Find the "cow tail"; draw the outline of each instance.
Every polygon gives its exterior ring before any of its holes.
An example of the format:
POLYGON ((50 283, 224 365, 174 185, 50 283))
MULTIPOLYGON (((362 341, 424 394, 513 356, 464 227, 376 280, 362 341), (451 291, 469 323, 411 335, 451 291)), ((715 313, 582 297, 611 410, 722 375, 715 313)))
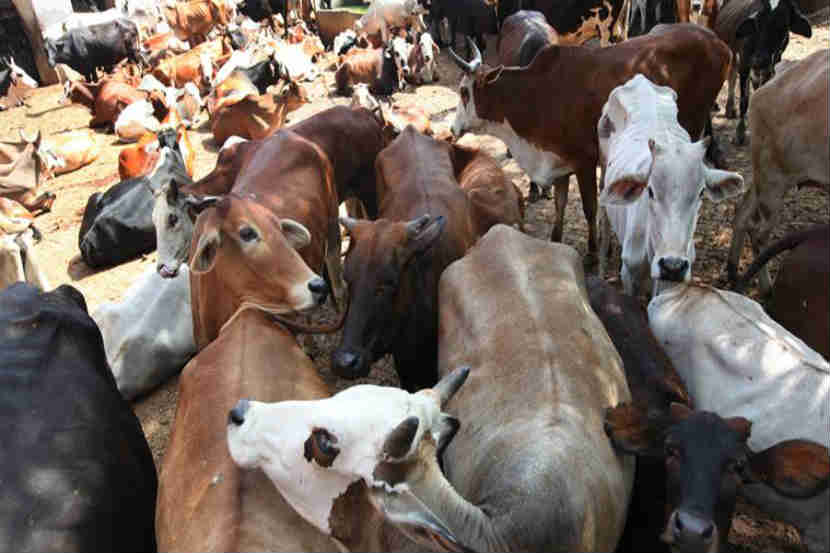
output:
POLYGON ((809 238, 815 233, 815 229, 810 229, 792 233, 770 246, 757 257, 747 270, 745 274, 737 280, 733 288, 736 292, 742 292, 759 270, 761 270, 772 258, 785 251, 793 249, 809 238))

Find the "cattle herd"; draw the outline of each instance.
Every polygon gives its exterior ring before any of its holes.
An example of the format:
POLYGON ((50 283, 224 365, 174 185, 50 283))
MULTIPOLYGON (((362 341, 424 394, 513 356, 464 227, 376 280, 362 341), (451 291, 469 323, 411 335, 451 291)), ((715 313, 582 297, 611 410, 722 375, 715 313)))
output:
MULTIPOLYGON (((798 185, 830 189, 830 50, 824 48, 796 62, 780 61, 792 33, 811 37, 809 2, 788 0, 593 0, 373 0, 363 14, 310 0, 125 0, 106 12, 78 13, 42 31, 46 57, 63 81, 61 102, 89 109, 92 128, 57 134, 19 132, 20 142, 0 142, 0 491, 0 551, 386 551, 716 551, 726 548, 738 497, 797 529, 806 551, 830 550, 830 230, 826 224, 770 240, 787 192, 798 185), (45 236, 37 222, 68 190, 47 191, 46 181, 98 160, 105 132, 126 145, 117 156, 118 183, 85 199, 76 252, 89 268, 108 269, 157 250, 156 262, 116 301, 90 312, 82 292, 67 284, 52 288, 37 244, 45 236), (702 203, 737 201, 723 289, 695 283, 695 235, 702 203), (180 372, 171 436, 158 468, 130 401, 145 396, 180 372), (336 346, 320 353, 334 374, 348 381, 366 377, 390 354, 401 387, 358 384, 333 394, 310 357, 311 335, 339 333, 336 346), (388 95, 426 85, 452 87, 458 98, 446 133, 424 108, 391 104, 388 95), (575 176, 588 229, 586 255, 562 243, 570 175, 575 176), (494 156, 460 142, 465 134, 491 135, 501 141, 531 182, 526 198, 494 156), (550 242, 525 233, 528 205, 549 199, 555 204, 550 242), (204 112, 217 157, 211 172, 195 180, 196 132, 204 112), (736 136, 717 136, 711 117, 727 81, 726 117, 739 119, 736 136), (752 178, 731 170, 720 146, 727 140, 748 149, 752 178), (332 106, 288 124, 324 81, 332 106), (605 278, 613 237, 621 245, 620 290, 605 278), (742 294, 756 274, 767 307, 742 294), (755 260, 741 275, 738 263, 748 234, 755 260), (773 283, 766 263, 789 249, 773 283), (483 59, 488 35, 497 35, 496 52, 483 59)), ((10 58, 0 60, 0 109, 27 108, 37 82, 10 58)))

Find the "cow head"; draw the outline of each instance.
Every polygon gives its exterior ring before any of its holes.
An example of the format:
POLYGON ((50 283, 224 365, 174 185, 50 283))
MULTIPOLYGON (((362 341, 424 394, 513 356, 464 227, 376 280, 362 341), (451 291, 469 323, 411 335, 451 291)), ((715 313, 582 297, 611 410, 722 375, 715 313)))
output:
POLYGON ((457 369, 442 379, 435 387, 412 394, 398 388, 361 385, 351 387, 329 398, 310 401, 287 401, 268 404, 243 399, 229 412, 227 431, 228 448, 234 462, 245 469, 261 469, 298 513, 324 533, 336 538, 350 550, 359 550, 365 543, 355 542, 368 531, 379 532, 379 517, 397 527, 413 541, 434 551, 466 551, 453 533, 436 513, 452 509, 452 505, 435 505, 436 497, 451 504, 456 493, 423 493, 452 489, 438 467, 437 455, 452 439, 460 426, 459 421, 441 410, 466 379, 469 368, 457 369))
POLYGON ((433 82, 438 80, 436 58, 440 52, 440 50, 429 32, 424 32, 419 37, 416 49, 417 53, 417 68, 412 69, 418 72, 420 77, 423 82, 433 82))
POLYGON ((441 234, 446 222, 444 216, 424 215, 408 222, 386 220, 368 221, 342 218, 341 222, 350 234, 350 245, 344 262, 344 278, 349 287, 349 304, 340 346, 332 353, 332 369, 338 376, 351 379, 367 376, 370 364, 391 349, 401 323, 400 313, 405 311, 418 291, 412 289, 412 278, 406 274, 414 271, 413 265, 419 262, 418 256, 432 247, 441 234))
POLYGON ((811 497, 826 489, 830 478, 830 459, 827 448, 807 440, 790 440, 779 443, 759 453, 751 452, 746 443, 750 434, 751 422, 742 417, 723 418, 713 413, 693 410, 674 402, 668 413, 648 415, 645 409, 631 404, 623 404, 607 410, 605 417, 605 429, 615 446, 630 454, 665 458, 668 521, 660 538, 677 551, 716 552, 726 543, 738 489, 743 483, 762 483, 789 497, 811 497))
POLYGON ((11 78, 17 85, 21 85, 30 88, 37 88, 38 84, 36 80, 31 77, 27 72, 15 63, 14 58, 10 56, 2 60, 9 70, 11 78))
MULTIPOLYGON (((695 254, 693 237, 701 204, 704 196, 716 202, 743 192, 743 179, 740 174, 710 168, 703 163, 710 137, 698 142, 678 141, 663 143, 649 139, 650 156, 643 156, 640 165, 629 171, 607 172, 605 186, 599 199, 602 205, 627 205, 641 200, 647 203, 648 212, 646 246, 651 268, 650 274, 657 290, 659 281, 678 282, 690 281, 695 254)), ((604 115, 598 125, 603 126, 604 115)))
POLYGON ((194 275, 214 274, 224 292, 230 294, 241 304, 253 305, 264 311, 276 314, 305 310, 323 302, 329 292, 325 281, 311 270, 297 251, 311 244, 311 234, 304 225, 291 219, 278 217, 254 199, 230 194, 217 201, 214 208, 203 211, 196 221, 193 233, 190 269, 194 275))
POLYGON ((475 43, 468 37, 469 44, 474 53, 473 61, 467 62, 461 58, 450 48, 451 57, 464 73, 459 88, 459 103, 456 110, 456 115, 451 128, 452 134, 459 139, 467 131, 480 129, 486 122, 480 118, 476 107, 476 93, 484 84, 495 81, 501 75, 502 66, 494 69, 482 67, 482 55, 475 43))
POLYGON ((736 37, 743 40, 741 51, 742 64, 749 64, 753 84, 756 88, 761 86, 774 75, 774 66, 779 60, 788 43, 790 31, 805 37, 811 37, 811 28, 808 21, 798 8, 794 0, 761 0, 761 10, 753 13, 739 25, 736 31, 736 37))
POLYGON ((397 72, 399 85, 403 88, 406 79, 410 78, 409 55, 413 46, 407 42, 404 38, 396 37, 391 40, 389 48, 394 60, 397 72))

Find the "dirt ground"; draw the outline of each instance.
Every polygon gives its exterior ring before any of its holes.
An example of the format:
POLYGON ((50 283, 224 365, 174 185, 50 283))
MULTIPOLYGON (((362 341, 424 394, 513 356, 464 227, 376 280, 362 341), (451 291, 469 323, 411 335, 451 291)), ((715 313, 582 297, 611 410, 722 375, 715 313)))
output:
MULTIPOLYGON (((122 147, 113 135, 98 132, 97 138, 103 149, 100 157, 91 165, 48 182, 46 188, 58 194, 53 211, 38 218, 37 223, 45 238, 35 249, 53 286, 70 283, 82 291, 92 313, 101 303, 119 300, 126 289, 142 272, 156 263, 156 253, 104 271, 92 271, 80 260, 77 243, 82 215, 88 196, 117 182, 117 157, 122 147)), ((62 88, 53 86, 36 90, 27 106, 0 113, 0 140, 17 141, 19 128, 29 131, 40 129, 46 136, 74 129, 87 128, 90 114, 82 107, 57 105, 62 88)), ((695 237, 697 259, 693 268, 694 280, 721 286, 731 235, 731 225, 737 200, 733 199, 719 204, 704 201, 695 237)), ((802 550, 797 531, 793 527, 772 521, 750 506, 741 504, 729 540, 741 550, 802 550)), ((430 112, 435 131, 448 130, 458 100, 456 89, 461 75, 445 50, 439 57, 440 83, 394 94, 393 100, 402 105, 418 105, 430 112)), ((178 379, 174 378, 152 394, 134 403, 158 466, 165 450, 175 411, 178 379)), ((829 220, 827 192, 816 189, 792 190, 787 194, 786 207, 773 237, 829 220)), ((732 142, 737 121, 725 120, 722 109, 713 116, 716 136, 726 153, 729 168, 740 172, 748 183, 753 182, 749 146, 737 148, 732 142)), ((572 177, 563 240, 585 254, 587 232, 576 182, 572 177)), ((311 85, 314 101, 289 116, 290 124, 334 105, 348 103, 347 99, 332 96, 333 72, 328 70, 311 85)), ((529 181, 513 160, 507 159, 504 145, 492 137, 467 135, 462 140, 463 144, 480 146, 500 161, 507 173, 527 196, 529 181)), ((338 390, 355 383, 338 380, 328 369, 328 356, 340 336, 301 337, 302 342, 329 384, 338 390)), ((206 175, 214 166, 217 148, 210 134, 207 114, 203 113, 198 128, 191 132, 191 139, 197 151, 196 178, 206 175)), ((792 35, 783 59, 798 60, 819 49, 829 48, 827 23, 814 28, 811 40, 792 35)), ((526 231, 536 237, 547 239, 552 225, 554 206, 553 200, 543 200, 527 207, 526 231)), ((370 382, 393 385, 398 382, 390 359, 383 359, 374 367, 370 382)), ((606 276, 613 281, 618 281, 619 251, 616 247, 606 276)), ((742 259, 742 270, 746 267, 750 254, 747 246, 742 259)), ((330 54, 321 64, 327 68, 334 60, 330 54)), ((322 317, 332 319, 333 311, 328 308, 322 317)), ((491 37, 489 52, 495 53, 495 42, 491 37)), ((719 99, 721 109, 725 100, 725 87, 719 99)), ((748 292, 757 298, 757 288, 751 288, 748 292)))

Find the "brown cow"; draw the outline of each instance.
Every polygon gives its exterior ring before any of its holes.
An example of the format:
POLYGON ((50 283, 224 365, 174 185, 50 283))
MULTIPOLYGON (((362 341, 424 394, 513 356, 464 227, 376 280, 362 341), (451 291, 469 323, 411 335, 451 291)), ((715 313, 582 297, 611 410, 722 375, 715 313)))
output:
POLYGON ((564 225, 564 211, 567 200, 569 174, 576 173, 589 230, 588 253, 593 257, 597 250, 595 218, 597 210, 596 166, 599 156, 596 123, 611 90, 640 72, 657 84, 671 87, 678 93, 679 123, 696 139, 710 122, 710 110, 725 78, 731 57, 728 47, 710 31, 693 24, 657 25, 650 34, 602 49, 551 45, 540 51, 531 64, 525 68, 500 66, 493 68, 482 66, 480 53, 476 47, 476 58, 470 63, 463 61, 452 52, 458 65, 466 72, 460 84, 460 100, 451 132, 457 137, 470 130, 481 130, 504 140, 512 154, 531 179, 531 202, 538 197, 537 184, 546 189, 556 185, 556 217, 551 235, 552 241, 561 241, 564 225))
POLYGON ((538 52, 546 46, 559 43, 559 36, 555 29, 549 25, 541 12, 526 10, 521 10, 505 18, 500 31, 497 45, 500 63, 509 67, 516 66, 523 67, 529 65, 538 52))
POLYGON ((337 198, 332 165, 326 155, 316 144, 288 130, 282 130, 256 147, 239 174, 231 192, 199 215, 193 233, 191 252, 191 291, 196 347, 202 349, 219 335, 220 330, 238 310, 253 306, 274 313, 287 313, 309 308, 324 300, 329 287, 316 273, 325 265, 335 290, 339 291, 340 267, 340 232, 337 223, 337 198))
POLYGON ((352 85, 359 83, 366 83, 373 94, 390 95, 400 86, 397 68, 391 48, 385 48, 353 48, 340 58, 339 65, 335 74, 336 90, 339 95, 349 95, 352 85))
MULTIPOLYGON (((71 83, 67 81, 64 85, 65 95, 71 102, 83 105, 91 111, 93 116, 88 125, 93 128, 98 127, 113 126, 121 113, 131 103, 141 100, 147 100, 151 95, 119 80, 106 79, 97 83, 90 84, 78 82, 71 83)), ((157 114, 161 109, 162 103, 159 98, 153 102, 157 114)))
POLYGON ((771 292, 772 296, 766 310, 776 321, 826 358, 830 360, 830 316, 827 308, 830 303, 830 226, 820 225, 807 230, 790 234, 769 247, 756 259, 736 286, 739 292, 771 258, 787 250, 794 250, 783 260, 771 292))
MULTIPOLYGON (((157 134, 149 132, 141 137, 136 144, 123 149, 119 154, 118 161, 119 176, 122 181, 127 179, 139 177, 149 174, 155 166, 159 157, 159 147, 157 134)), ((195 158, 195 151, 190 141, 189 136, 185 128, 180 126, 177 132, 177 142, 185 164, 187 174, 193 177, 195 158)))
POLYGON ((192 46, 205 41, 207 33, 217 24, 227 25, 230 21, 232 15, 228 0, 192 0, 177 3, 173 6, 162 6, 162 12, 178 39, 189 41, 192 46))
POLYGON ((38 151, 47 178, 76 170, 96 160, 100 153, 100 147, 97 141, 95 133, 89 130, 81 130, 51 136, 43 140, 38 151))
POLYGON ((45 212, 50 211, 55 198, 55 193, 48 191, 38 194, 38 189, 40 185, 40 161, 37 153, 41 143, 41 135, 39 130, 34 138, 27 137, 21 130, 21 142, 17 143, 0 142, 0 196, 14 200, 22 205, 31 212, 41 211, 45 212))
POLYGON ((337 544, 303 519, 270 482, 264 472, 242 470, 230 458, 226 441, 227 413, 241 397, 251 397, 266 401, 317 399, 328 395, 327 389, 310 360, 289 332, 258 310, 248 310, 242 313, 185 367, 179 379, 179 393, 172 434, 159 473, 159 486, 156 510, 156 533, 159 549, 165 551, 337 551, 337 544))
POLYGON ((456 178, 462 190, 466 193, 470 203, 470 209, 476 234, 482 237, 493 225, 500 224, 514 226, 523 231, 524 208, 523 199, 520 191, 506 175, 497 161, 479 149, 465 147, 453 144, 453 161, 456 178))
POLYGON ((379 208, 378 221, 341 220, 351 238, 344 266, 344 276, 351 292, 341 343, 332 355, 332 370, 341 377, 352 379, 368 375, 372 363, 387 353, 392 353, 402 386, 411 392, 437 382, 437 289, 439 276, 446 266, 464 254, 477 239, 467 198, 455 180, 451 146, 418 133, 413 127, 407 127, 398 138, 378 155, 376 163, 377 195, 379 208))

